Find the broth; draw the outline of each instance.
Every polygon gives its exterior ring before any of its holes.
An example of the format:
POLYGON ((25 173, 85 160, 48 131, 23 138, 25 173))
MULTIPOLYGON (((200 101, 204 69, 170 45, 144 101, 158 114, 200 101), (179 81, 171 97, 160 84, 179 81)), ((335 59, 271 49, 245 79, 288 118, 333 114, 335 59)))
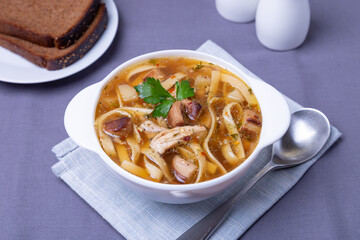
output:
POLYGON ((95 126, 100 143, 104 150, 115 163, 129 172, 143 178, 157 182, 173 184, 184 184, 202 182, 221 176, 231 171, 242 163, 253 151, 258 143, 261 130, 262 117, 258 102, 251 89, 241 79, 225 69, 211 63, 183 57, 167 57, 145 61, 129 67, 119 73, 102 89, 95 113, 95 126))

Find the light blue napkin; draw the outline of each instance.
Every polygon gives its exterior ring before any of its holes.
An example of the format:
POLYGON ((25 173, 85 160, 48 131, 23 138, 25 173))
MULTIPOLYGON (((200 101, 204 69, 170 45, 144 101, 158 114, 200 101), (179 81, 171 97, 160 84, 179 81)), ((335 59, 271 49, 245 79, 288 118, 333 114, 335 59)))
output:
MULTIPOLYGON (((66 139, 52 149, 59 161, 52 168, 55 175, 64 181, 121 234, 128 239, 149 239, 153 240, 160 239, 175 239, 228 198, 235 191, 242 188, 247 181, 252 177, 270 160, 271 148, 266 149, 260 153, 255 163, 243 178, 224 192, 207 200, 193 204, 181 205, 170 205, 156 202, 142 198, 123 186, 116 173, 108 169, 103 161, 97 155, 78 146, 70 139, 66 139)), ((323 150, 310 161, 295 168, 280 170, 271 173, 266 176, 242 198, 226 220, 210 239, 224 239, 229 240, 238 238, 259 218, 269 209, 287 192, 294 186, 304 174, 320 157, 342 134, 332 126, 330 137, 323 150)), ((232 63, 256 77, 230 55, 212 41, 208 40, 198 50, 224 59, 232 63)), ((300 108, 302 106, 287 98, 286 99, 292 112, 300 108)))

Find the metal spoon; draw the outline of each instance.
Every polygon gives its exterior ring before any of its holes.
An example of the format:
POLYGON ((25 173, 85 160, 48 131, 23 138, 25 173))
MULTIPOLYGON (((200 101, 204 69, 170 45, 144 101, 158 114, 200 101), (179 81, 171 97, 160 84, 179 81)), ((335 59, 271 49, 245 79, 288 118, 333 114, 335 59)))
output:
POLYGON ((309 160, 313 157, 322 149, 330 135, 330 125, 328 120, 324 114, 317 110, 309 108, 305 108, 293 113, 291 117, 291 122, 289 128, 282 138, 273 144, 272 153, 272 157, 269 163, 251 179, 245 187, 236 193, 229 199, 202 219, 196 224, 180 236, 177 240, 186 240, 190 239, 194 240, 199 239, 208 239, 217 227, 225 220, 227 215, 234 206, 236 202, 256 184, 264 175, 272 170, 296 166, 309 160))

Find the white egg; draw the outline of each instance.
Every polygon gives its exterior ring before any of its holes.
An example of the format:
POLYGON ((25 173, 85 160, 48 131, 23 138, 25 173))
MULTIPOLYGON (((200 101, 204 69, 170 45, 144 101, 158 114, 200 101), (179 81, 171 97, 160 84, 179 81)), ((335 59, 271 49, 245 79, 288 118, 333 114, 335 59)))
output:
POLYGON ((230 21, 237 22, 249 22, 254 20, 255 18, 256 10, 259 0, 216 0, 216 7, 221 16, 230 21))
POLYGON ((308 33, 310 22, 310 9, 308 0, 260 0, 256 14, 256 33, 259 40, 266 47, 273 50, 283 51, 293 49, 301 45, 304 41, 308 33))

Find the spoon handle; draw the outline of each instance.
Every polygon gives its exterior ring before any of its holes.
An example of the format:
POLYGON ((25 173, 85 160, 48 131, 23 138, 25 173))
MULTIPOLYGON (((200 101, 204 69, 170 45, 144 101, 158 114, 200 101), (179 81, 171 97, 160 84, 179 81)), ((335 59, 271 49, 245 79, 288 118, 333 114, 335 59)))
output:
POLYGON ((203 240, 207 240, 217 227, 225 220, 227 215, 238 200, 253 187, 253 185, 257 183, 265 174, 277 167, 278 166, 271 161, 260 171, 248 182, 246 186, 232 196, 218 207, 211 212, 197 223, 180 236, 177 240, 186 240, 191 239, 195 240, 199 239, 203 240))

